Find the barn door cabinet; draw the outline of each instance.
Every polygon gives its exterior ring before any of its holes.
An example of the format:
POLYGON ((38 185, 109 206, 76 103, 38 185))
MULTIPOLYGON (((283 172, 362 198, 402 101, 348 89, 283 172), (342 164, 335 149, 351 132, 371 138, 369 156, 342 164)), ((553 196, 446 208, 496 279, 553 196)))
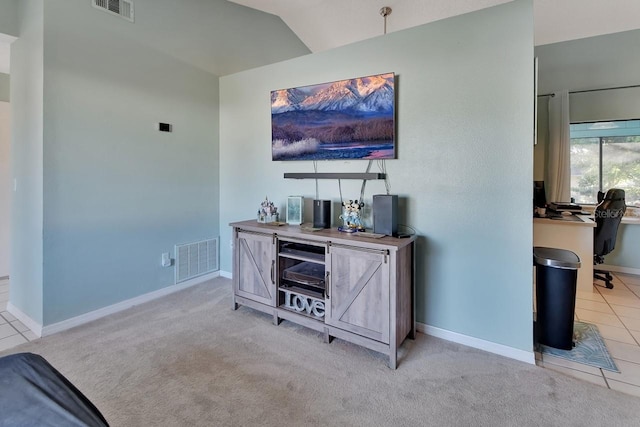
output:
POLYGON ((272 315, 276 326, 283 319, 297 323, 323 333, 327 343, 336 337, 388 355, 390 367, 395 369, 397 364, 397 350, 406 337, 415 338, 414 279, 414 238, 362 238, 329 229, 315 232, 305 231, 296 225, 276 226, 249 221, 231 223, 234 231, 233 276, 233 309, 243 305, 272 315))
POLYGON ((240 231, 236 235, 234 248, 236 249, 236 260, 233 275, 237 280, 237 285, 234 290, 236 295, 267 305, 273 305, 276 296, 275 273, 275 236, 253 232, 244 232, 240 231))

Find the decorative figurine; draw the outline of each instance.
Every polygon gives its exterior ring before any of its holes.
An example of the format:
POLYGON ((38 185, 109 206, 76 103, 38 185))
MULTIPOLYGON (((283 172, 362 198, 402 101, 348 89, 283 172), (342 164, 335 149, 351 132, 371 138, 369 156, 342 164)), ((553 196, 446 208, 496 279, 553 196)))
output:
POLYGON ((343 222, 343 226, 339 227, 339 230, 347 232, 362 231, 366 229, 362 224, 360 213, 362 208, 364 207, 364 203, 357 200, 354 201, 351 200, 343 202, 343 213, 339 217, 343 222))
POLYGON ((261 207, 257 213, 257 221, 260 223, 264 223, 277 222, 279 217, 279 213, 277 212, 277 208, 273 202, 269 201, 268 197, 265 197, 265 200, 261 203, 261 207))

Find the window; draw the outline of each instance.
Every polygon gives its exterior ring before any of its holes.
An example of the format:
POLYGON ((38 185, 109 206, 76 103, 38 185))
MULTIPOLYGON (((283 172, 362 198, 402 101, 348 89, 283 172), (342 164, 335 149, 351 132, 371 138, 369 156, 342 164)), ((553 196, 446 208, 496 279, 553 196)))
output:
POLYGON ((598 191, 605 191, 611 188, 620 188, 625 190, 626 204, 640 207, 640 120, 617 121, 580 123, 570 125, 571 149, 571 196, 577 203, 586 204, 596 204, 598 191))

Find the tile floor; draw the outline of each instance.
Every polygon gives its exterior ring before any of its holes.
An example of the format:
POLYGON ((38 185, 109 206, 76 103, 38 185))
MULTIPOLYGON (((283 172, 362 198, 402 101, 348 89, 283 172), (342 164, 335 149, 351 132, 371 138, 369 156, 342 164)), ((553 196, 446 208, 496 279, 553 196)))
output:
POLYGON ((569 361, 552 356, 536 354, 537 364, 611 389, 617 390, 640 397, 640 276, 615 273, 613 290, 594 285, 594 292, 578 292, 576 303, 576 319, 585 322, 595 324, 598 328, 612 357, 621 372, 617 373, 569 361))
MULTIPOLYGON (((578 292, 576 303, 576 320, 596 324, 621 373, 615 373, 547 355, 543 358, 541 354, 536 353, 537 364, 608 388, 617 390, 640 397, 640 276, 627 275, 617 273, 614 279, 614 288, 610 289, 594 286, 594 292, 578 292)), ((8 301, 9 283, 8 279, 0 279, 0 351, 4 350, 38 338, 26 326, 5 310, 8 301)))
POLYGON ((6 305, 8 301, 9 289, 9 283, 8 279, 0 279, 0 351, 9 349, 23 343, 36 339, 38 337, 22 323, 9 313, 6 310, 6 305))

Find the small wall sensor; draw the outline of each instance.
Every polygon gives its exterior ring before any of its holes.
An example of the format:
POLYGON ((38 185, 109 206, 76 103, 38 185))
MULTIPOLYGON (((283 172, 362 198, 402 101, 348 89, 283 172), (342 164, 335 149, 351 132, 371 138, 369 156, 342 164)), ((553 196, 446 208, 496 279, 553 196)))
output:
POLYGON ((158 123, 158 130, 162 132, 172 132, 172 125, 168 123, 158 123))

